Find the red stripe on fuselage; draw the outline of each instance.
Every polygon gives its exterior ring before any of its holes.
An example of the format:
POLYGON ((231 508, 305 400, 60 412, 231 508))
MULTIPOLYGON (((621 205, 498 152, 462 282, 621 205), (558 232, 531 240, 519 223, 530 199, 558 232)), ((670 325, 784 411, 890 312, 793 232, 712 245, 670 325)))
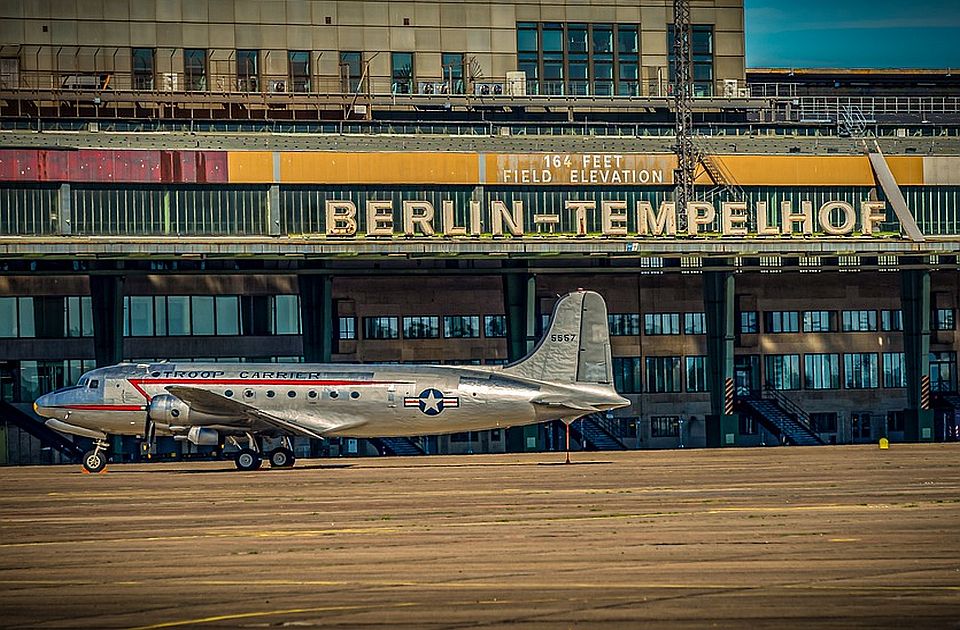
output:
POLYGON ((76 410, 114 411, 142 411, 147 408, 143 405, 122 405, 100 404, 74 404, 72 405, 59 405, 55 408, 60 408, 76 410))

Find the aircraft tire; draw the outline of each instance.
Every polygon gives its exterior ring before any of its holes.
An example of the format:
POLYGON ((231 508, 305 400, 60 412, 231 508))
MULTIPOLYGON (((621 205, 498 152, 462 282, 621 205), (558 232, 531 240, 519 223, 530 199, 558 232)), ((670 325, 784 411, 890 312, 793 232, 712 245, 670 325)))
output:
POLYGON ((294 452, 286 448, 278 448, 270 452, 269 459, 271 467, 276 468, 289 468, 294 466, 295 460, 294 452))
POLYGON ((259 469, 262 463, 262 459, 259 453, 247 448, 243 448, 235 456, 235 464, 238 470, 243 471, 250 471, 259 469))
POLYGON ((98 452, 94 450, 84 453, 82 460, 82 466, 88 473, 99 473, 104 469, 107 463, 107 457, 106 453, 102 451, 98 452))

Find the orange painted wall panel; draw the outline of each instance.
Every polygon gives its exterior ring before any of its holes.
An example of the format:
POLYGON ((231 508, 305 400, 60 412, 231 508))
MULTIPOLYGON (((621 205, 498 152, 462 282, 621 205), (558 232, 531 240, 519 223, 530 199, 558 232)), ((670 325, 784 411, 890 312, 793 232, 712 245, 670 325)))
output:
POLYGON ((274 182, 273 171, 273 153, 265 151, 229 151, 228 156, 228 164, 229 182, 234 183, 270 183, 274 182))
POLYGON ((282 152, 280 159, 280 182, 285 183, 315 184, 431 184, 472 185, 478 183, 479 175, 478 169, 479 159, 477 154, 469 153, 404 152, 388 153, 296 152, 282 152))
MULTIPOLYGON (((876 182, 867 156, 795 156, 773 155, 724 155, 714 157, 731 180, 740 185, 795 186, 872 186, 876 182)), ((923 185, 923 158, 919 156, 899 156, 886 158, 899 185, 923 185)), ((703 173, 696 181, 706 184, 711 180, 703 173)))

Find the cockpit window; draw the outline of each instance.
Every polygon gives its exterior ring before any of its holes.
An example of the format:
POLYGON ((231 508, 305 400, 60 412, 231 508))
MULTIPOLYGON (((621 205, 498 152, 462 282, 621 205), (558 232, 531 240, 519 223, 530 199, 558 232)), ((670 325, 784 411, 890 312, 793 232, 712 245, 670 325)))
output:
POLYGON ((97 379, 93 379, 89 381, 89 388, 91 389, 95 389, 99 388, 99 380, 97 379))

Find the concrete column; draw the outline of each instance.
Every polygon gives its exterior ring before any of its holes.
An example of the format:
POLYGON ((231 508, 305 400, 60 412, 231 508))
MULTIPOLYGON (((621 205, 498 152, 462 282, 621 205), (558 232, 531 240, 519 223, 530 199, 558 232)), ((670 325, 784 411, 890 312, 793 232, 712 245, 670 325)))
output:
MULTIPOLYGON (((704 301, 707 344, 707 356, 706 363, 708 388, 710 395, 711 412, 706 418, 706 446, 711 447, 736 446, 739 430, 739 418, 733 413, 734 357, 734 317, 735 285, 733 272, 726 270, 709 270, 709 262, 705 262, 703 275, 704 301)), ((730 265, 729 260, 717 260, 714 265, 730 265)))
POLYGON ((125 277, 121 275, 89 275, 92 310, 94 338, 95 362, 98 367, 113 365, 123 360, 123 288, 125 277))
POLYGON ((72 197, 70 184, 64 183, 60 185, 58 193, 58 234, 63 235, 71 235, 73 222, 72 217, 72 197))
POLYGON ((335 329, 333 317, 332 277, 324 274, 298 274, 302 330, 303 356, 307 363, 330 362, 332 353, 332 337, 335 329))
MULTIPOLYGON (((514 271, 503 274, 503 288, 504 310, 506 318, 508 360, 512 362, 522 359, 533 348, 535 341, 536 294, 535 289, 535 277, 526 271, 526 266, 522 264, 512 264, 508 262, 503 266, 514 271)), ((521 452, 537 450, 540 446, 538 425, 509 427, 505 433, 507 451, 512 452, 521 452)))
MULTIPOLYGON (((907 396, 908 407, 905 411, 905 440, 911 442, 933 442, 933 412, 930 402, 930 380, 929 357, 930 335, 930 275, 928 269, 903 269, 901 273, 901 296, 907 396)), ((902 264, 917 264, 922 261, 918 259, 901 258, 902 264)))

